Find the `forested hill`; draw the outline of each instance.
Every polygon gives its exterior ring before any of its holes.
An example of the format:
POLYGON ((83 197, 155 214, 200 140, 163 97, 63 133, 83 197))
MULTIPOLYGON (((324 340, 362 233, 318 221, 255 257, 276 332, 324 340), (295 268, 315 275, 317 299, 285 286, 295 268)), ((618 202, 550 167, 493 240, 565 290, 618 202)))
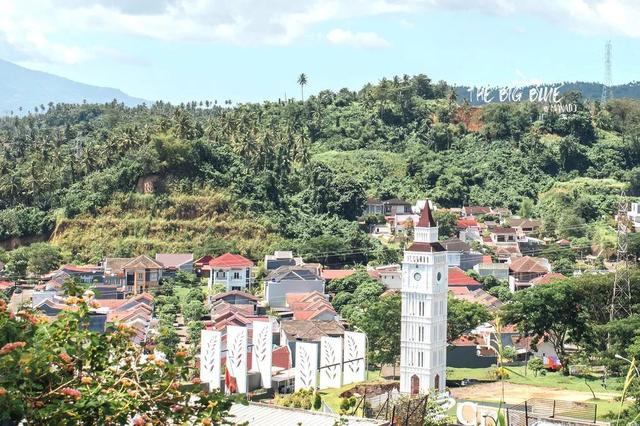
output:
POLYGON ((586 103, 573 93, 567 101, 577 104, 577 111, 563 116, 543 112, 537 103, 493 104, 478 110, 458 103, 445 83, 434 84, 424 75, 386 79, 358 90, 324 91, 303 101, 273 102, 225 107, 207 101, 177 106, 160 103, 130 108, 120 104, 56 104, 41 113, 0 119, 0 242, 34 237, 51 238, 71 261, 96 261, 105 255, 127 256, 144 252, 193 250, 213 254, 230 249, 257 258, 275 249, 293 249, 307 258, 325 262, 337 257, 360 263, 395 260, 387 249, 364 234, 355 219, 362 213, 367 196, 415 200, 428 196, 441 206, 486 205, 522 208, 545 220, 545 232, 558 236, 610 238, 605 221, 613 213, 621 187, 627 183, 636 192, 640 183, 640 102, 616 99, 604 105, 586 103), (139 194, 144 185, 153 183, 154 194, 139 194))
POLYGON ((44 112, 44 106, 50 103, 79 103, 85 101, 89 103, 100 103, 109 102, 115 99, 127 105, 133 106, 144 102, 144 100, 132 97, 119 90, 110 88, 93 86, 76 82, 47 73, 31 70, 0 59, 0 116, 15 114, 23 115, 35 108, 44 112))
MULTIPOLYGON (((573 91, 581 93, 583 99, 591 101, 600 100, 603 92, 603 84, 592 82, 566 82, 556 84, 542 85, 548 87, 559 87, 558 92, 564 94, 573 91)), ((640 82, 635 81, 628 83, 619 85, 615 85, 609 88, 612 99, 640 99, 640 82)), ((485 103, 476 96, 478 88, 467 86, 456 86, 455 90, 458 101, 467 100, 472 106, 480 106, 485 103)), ((528 99, 528 94, 530 90, 539 86, 530 85, 518 88, 524 93, 523 100, 528 99)), ((499 102, 498 93, 499 88, 492 88, 496 97, 495 102, 499 102)))

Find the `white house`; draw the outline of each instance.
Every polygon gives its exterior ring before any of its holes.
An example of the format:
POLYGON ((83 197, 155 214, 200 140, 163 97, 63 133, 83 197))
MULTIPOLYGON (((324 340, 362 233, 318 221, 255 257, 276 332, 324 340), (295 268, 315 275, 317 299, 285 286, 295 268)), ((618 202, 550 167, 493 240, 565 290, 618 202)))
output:
POLYGON ((628 213, 629 218, 631 219, 634 225, 636 232, 640 232, 640 203, 631 203, 631 208, 629 212, 628 213))
POLYGON ((414 242, 405 250, 402 268, 401 348, 400 369, 400 392, 416 394, 428 393, 430 389, 443 390, 445 386, 448 275, 447 256, 446 250, 438 241, 438 229, 427 202, 414 231, 414 242))
POLYGON ((240 255, 226 253, 211 260, 201 268, 204 270, 209 270, 208 287, 211 291, 214 284, 224 284, 227 292, 235 290, 243 291, 250 287, 252 282, 252 270, 254 263, 250 260, 240 255))

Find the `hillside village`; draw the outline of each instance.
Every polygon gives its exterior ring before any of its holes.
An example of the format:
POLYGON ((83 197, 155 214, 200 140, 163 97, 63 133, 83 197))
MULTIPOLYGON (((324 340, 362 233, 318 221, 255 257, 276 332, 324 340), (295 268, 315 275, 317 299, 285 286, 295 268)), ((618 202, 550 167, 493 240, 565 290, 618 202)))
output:
MULTIPOLYGON (((196 257, 191 253, 157 253, 128 258, 106 257, 97 265, 64 265, 43 275, 13 280, 6 275, 0 283, 14 313, 26 308, 35 310, 51 321, 60 314, 77 308, 65 293, 66 283, 71 281, 84 286, 92 301, 90 330, 103 333, 117 323, 133 329, 131 339, 148 350, 170 357, 174 347, 185 347, 197 354, 201 330, 220 331, 222 336, 222 365, 225 361, 227 326, 247 328, 250 339, 255 322, 268 322, 273 335, 271 387, 275 392, 264 394, 258 372, 249 358, 248 392, 260 400, 292 393, 294 389, 296 344, 300 342, 319 344, 325 337, 343 337, 346 331, 360 329, 340 314, 345 283, 352 278, 358 287, 376 282, 380 289, 373 297, 383 299, 400 294, 403 284, 403 271, 400 264, 372 265, 337 269, 306 261, 291 251, 277 251, 258 260, 232 253, 196 257)), ((426 213, 440 218, 440 245, 446 252, 448 294, 454 299, 479 306, 494 315, 519 292, 531 287, 548 286, 574 276, 609 273, 606 269, 616 267, 609 257, 603 261, 602 254, 563 239, 545 237, 542 220, 518 216, 505 208, 486 206, 465 206, 458 208, 439 208, 426 200, 419 200, 414 204, 398 199, 369 199, 359 222, 372 237, 397 250, 406 250, 426 213)), ((514 365, 527 365, 537 357, 549 372, 563 368, 554 345, 545 340, 535 342, 515 324, 497 325, 490 315, 479 320, 448 342, 446 364, 448 368, 461 369, 489 368, 500 363, 504 346, 511 351, 510 362, 514 365)), ((390 383, 397 379, 399 358, 392 356, 392 361, 369 367, 390 383)), ((638 203, 631 203, 626 220, 640 228, 638 203)), ((447 386, 456 386, 453 380, 447 386)))

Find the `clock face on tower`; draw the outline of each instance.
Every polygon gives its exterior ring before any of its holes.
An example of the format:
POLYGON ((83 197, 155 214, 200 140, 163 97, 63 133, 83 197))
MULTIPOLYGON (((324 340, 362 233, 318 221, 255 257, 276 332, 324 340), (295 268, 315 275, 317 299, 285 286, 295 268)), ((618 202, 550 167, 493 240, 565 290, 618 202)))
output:
POLYGON ((415 281, 420 281, 421 277, 421 274, 417 272, 416 272, 413 277, 415 281))

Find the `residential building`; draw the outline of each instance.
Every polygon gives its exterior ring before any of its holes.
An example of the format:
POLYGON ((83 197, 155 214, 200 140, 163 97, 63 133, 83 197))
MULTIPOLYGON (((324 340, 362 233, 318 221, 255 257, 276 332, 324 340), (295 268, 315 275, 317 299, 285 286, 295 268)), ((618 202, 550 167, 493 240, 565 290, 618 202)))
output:
POLYGON ((203 266, 202 271, 206 270, 210 271, 208 279, 208 284, 209 290, 212 290, 214 284, 223 284, 227 292, 234 290, 243 291, 250 288, 253 280, 252 275, 252 270, 254 263, 250 260, 240 255, 228 253, 224 254, 209 261, 208 264, 203 266))
POLYGON ((74 265, 64 265, 54 272, 54 275, 60 275, 55 273, 63 273, 67 274, 69 278, 74 278, 85 284, 97 284, 104 283, 104 274, 102 268, 97 265, 78 266, 74 265))
POLYGON ((628 211, 628 215, 630 219, 633 223, 636 232, 640 232, 640 203, 634 202, 635 203, 631 203, 631 207, 629 213, 628 211))
POLYGON ((400 289, 402 282, 402 273, 400 265, 393 264, 395 265, 388 265, 376 267, 367 271, 370 276, 375 279, 381 282, 386 289, 400 289))
POLYGON ((337 313, 329 301, 327 296, 318 292, 312 292, 310 293, 296 293, 287 295, 286 302, 286 307, 291 313, 292 320, 305 320, 328 321, 337 319, 337 313))
POLYGON ((497 311, 503 304, 499 299, 480 288, 470 291, 468 287, 459 287, 457 288, 450 288, 450 291, 456 298, 483 305, 493 312, 497 311))
POLYGON ((226 292, 220 293, 210 296, 209 300, 212 306, 219 302, 224 302, 233 305, 247 305, 251 306, 251 310, 255 312, 259 299, 255 296, 246 292, 235 290, 226 292))
POLYGON ((538 232, 542 226, 542 221, 537 219, 517 218, 508 218, 507 221, 510 227, 515 228, 519 236, 530 236, 538 232))
POLYGON ((368 197, 366 206, 364 211, 364 215, 380 215, 384 214, 383 202, 381 200, 374 198, 369 198, 368 197))
POLYGON ((405 250, 402 266, 402 280, 401 295, 402 299, 401 326, 400 385, 400 392, 415 394, 427 394, 430 389, 445 390, 447 305, 448 278, 447 251, 438 241, 438 228, 427 202, 414 231, 414 242, 405 250))
POLYGON ((325 282, 318 273, 318 268, 303 266, 282 266, 273 271, 268 274, 265 280, 265 301, 271 307, 284 307, 286 303, 286 299, 287 295, 297 293, 308 293, 316 291, 324 294, 325 290, 325 282))
POLYGON ((550 272, 551 268, 546 259, 536 258, 525 256, 509 262, 509 269, 510 273, 509 280, 509 286, 511 291, 514 292, 531 286, 533 280, 550 272))
POLYGON ((163 265, 157 262, 146 255, 141 255, 122 265, 122 270, 126 278, 126 289, 127 293, 136 295, 158 287, 162 277, 163 265))
POLYGON ((514 245, 498 245, 495 249, 495 253, 498 263, 507 263, 513 259, 517 258, 522 256, 519 243, 514 245))
POLYGON ((490 231, 491 242, 495 245, 506 245, 510 244, 512 245, 517 244, 517 236, 515 228, 507 227, 503 227, 495 226, 490 231))
POLYGON ((193 265, 194 267, 194 271, 198 277, 203 277, 208 278, 210 270, 204 270, 202 269, 206 264, 207 266, 209 262, 214 259, 214 256, 209 255, 205 255, 195 260, 193 265))
POLYGON ((461 217, 464 218, 477 217, 491 214, 491 208, 484 206, 469 206, 462 208, 461 217))
POLYGON ((291 251, 275 251, 273 255, 265 255, 264 264, 266 270, 269 271, 274 270, 282 266, 294 266, 303 264, 303 261, 301 257, 294 257, 293 252, 291 251))
POLYGON ((389 199, 382 202, 383 210, 383 214, 386 216, 393 216, 401 214, 412 214, 411 203, 397 198, 389 199))
POLYGON ((163 271, 163 276, 168 277, 173 277, 179 271, 190 273, 194 273, 194 258, 193 253, 158 253, 155 257, 156 261, 164 266, 163 271))
POLYGON ((280 322, 280 346, 288 346, 292 355, 292 359, 295 360, 295 342, 299 341, 319 344, 322 336, 337 337, 343 337, 345 329, 343 325, 339 322, 334 320, 326 321, 304 320, 289 320, 280 322))
POLYGON ((465 271, 471 269, 475 265, 482 261, 482 253, 472 252, 470 244, 455 237, 440 242, 447 251, 447 259, 449 267, 458 267, 465 271))
POLYGON ((551 271, 530 281, 532 286, 549 284, 560 281, 564 280, 568 277, 560 273, 552 272, 551 271))
POLYGON ((482 232, 480 226, 475 218, 462 218, 457 220, 457 227, 459 235, 459 239, 465 242, 475 241, 482 242, 482 232))
POLYGON ((141 255, 135 258, 105 258, 101 265, 104 276, 104 284, 107 285, 117 287, 129 294, 140 294, 152 288, 158 287, 162 277, 163 265, 157 262, 146 255, 141 255))
POLYGON ((470 276, 465 273, 464 271, 457 267, 448 267, 448 288, 450 289, 456 287, 464 287, 471 291, 483 288, 482 287, 482 284, 470 276))
POLYGON ((473 270, 481 276, 479 277, 492 276, 499 280, 507 281, 509 277, 509 265, 505 263, 492 263, 489 255, 489 261, 487 262, 480 263, 474 266, 473 270))
POLYGON ((353 274, 357 271, 354 269, 323 269, 321 275, 327 284, 333 280, 345 278, 353 274))

